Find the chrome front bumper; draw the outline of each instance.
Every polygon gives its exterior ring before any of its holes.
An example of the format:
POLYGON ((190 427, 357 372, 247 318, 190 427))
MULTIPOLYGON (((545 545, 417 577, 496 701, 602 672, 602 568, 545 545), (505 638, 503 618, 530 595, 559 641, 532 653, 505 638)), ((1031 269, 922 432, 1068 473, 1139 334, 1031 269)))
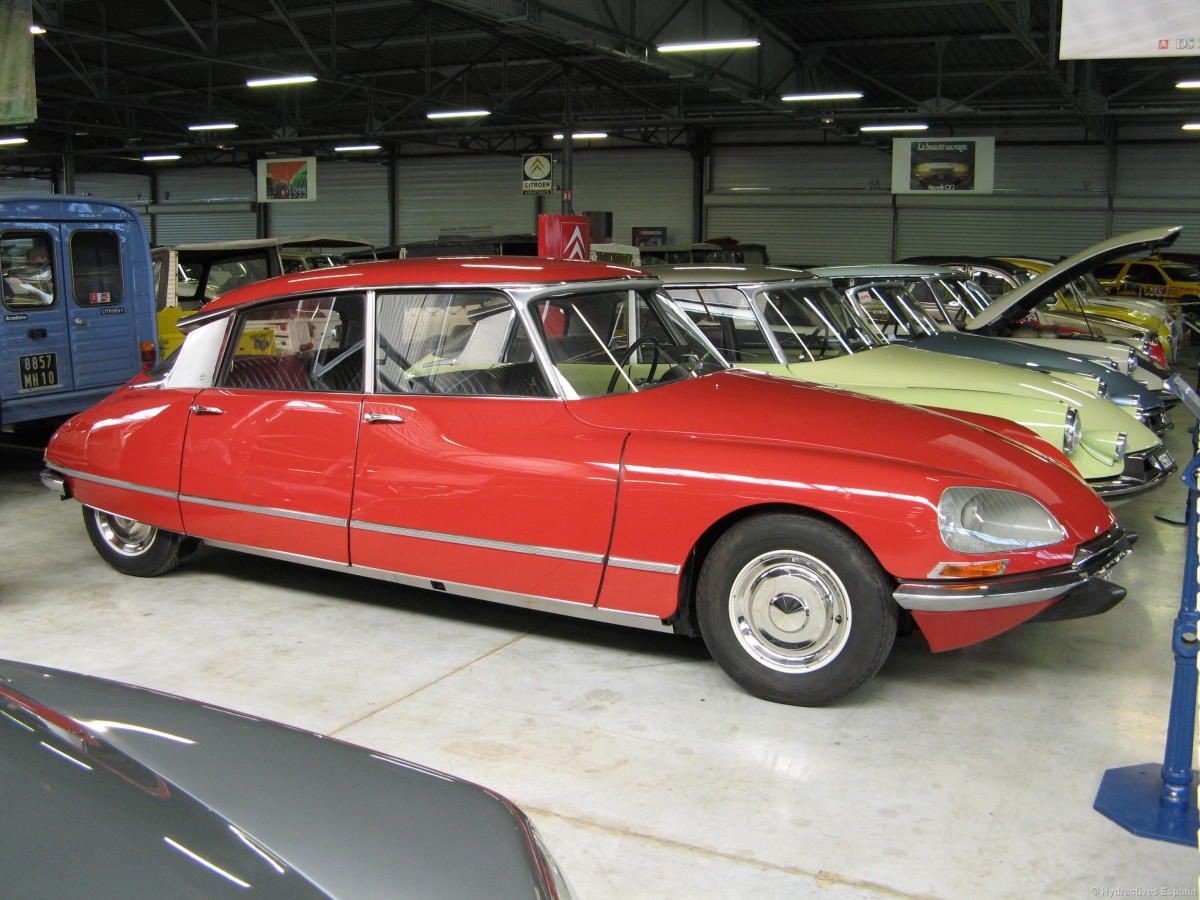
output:
MULTIPOLYGON (((1045 571, 978 581, 909 581, 901 583, 893 594, 898 604, 906 610, 920 612, 953 612, 995 609, 1038 603, 1064 596, 1086 586, 1094 579, 1101 578, 1132 550, 1131 540, 1125 529, 1117 525, 1104 534, 1080 546, 1070 566, 1045 571)), ((1110 606, 1122 598, 1118 596, 1110 606)))
POLYGON ((1088 483, 1102 499, 1109 500, 1116 498, 1124 499, 1153 489, 1165 481, 1177 468, 1176 464, 1168 450, 1160 444, 1144 451, 1129 454, 1125 457, 1123 473, 1118 477, 1103 481, 1088 481, 1088 483))
POLYGON ((71 495, 70 491, 65 481, 65 477, 60 473, 50 468, 46 468, 41 471, 39 476, 43 485, 52 492, 56 494, 63 500, 70 499, 71 495))

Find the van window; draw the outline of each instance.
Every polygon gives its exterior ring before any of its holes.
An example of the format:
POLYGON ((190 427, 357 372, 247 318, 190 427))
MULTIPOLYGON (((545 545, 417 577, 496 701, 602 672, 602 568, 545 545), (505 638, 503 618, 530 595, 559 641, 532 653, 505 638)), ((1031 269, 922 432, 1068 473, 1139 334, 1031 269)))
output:
POLYGON ((56 300, 51 251, 51 236, 42 232, 6 232, 0 238, 0 276, 5 307, 15 310, 22 310, 52 306, 56 300))
POLYGON ((114 231, 82 230, 72 234, 70 247, 74 295, 77 304, 83 306, 105 305, 118 303, 123 300, 123 285, 119 236, 114 231))

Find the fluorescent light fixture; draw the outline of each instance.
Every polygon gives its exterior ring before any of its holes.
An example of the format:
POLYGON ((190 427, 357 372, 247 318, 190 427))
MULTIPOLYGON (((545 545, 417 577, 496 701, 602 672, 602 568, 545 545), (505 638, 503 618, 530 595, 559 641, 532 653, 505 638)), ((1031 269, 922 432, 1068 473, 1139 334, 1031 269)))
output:
POLYGON ((28 142, 28 138, 17 136, 11 137, 0 137, 0 145, 6 146, 13 145, 20 145, 28 142))
POLYGON ((863 99, 864 94, 860 91, 845 91, 841 92, 810 93, 783 95, 780 99, 786 102, 801 102, 847 100, 863 99))
MULTIPOLYGON (((571 136, 572 140, 593 140, 604 139, 608 137, 608 132, 573 132, 571 136)), ((564 133, 558 133, 553 135, 554 140, 563 140, 565 137, 564 133)))
POLYGON ((310 83, 316 82, 317 78, 312 75, 295 75, 291 76, 286 76, 268 77, 253 79, 247 79, 245 84, 249 87, 261 87, 282 86, 295 84, 310 83))
POLYGON ((1200 122, 1195 122, 1193 123, 1187 123, 1182 126, 1182 130, 1189 131, 1200 131, 1200 122))
POLYGON ((1188 80, 1182 80, 1176 83, 1176 87, 1182 89, 1200 89, 1200 79, 1190 79, 1188 80))
POLYGON ((381 149, 381 144, 367 143, 365 144, 334 146, 334 152, 376 151, 381 149))
POLYGON ((656 49, 662 53, 674 53, 717 51, 725 50, 752 49, 760 46, 759 39, 745 39, 723 40, 659 44, 656 49))
POLYGON ((179 154, 171 154, 154 154, 144 155, 140 158, 144 161, 170 161, 182 159, 179 154))
POLYGON ((238 124, 229 122, 217 122, 215 123, 194 124, 188 126, 188 130, 195 132, 218 131, 238 129, 238 124))
POLYGON ((34 23, 29 26, 29 33, 35 35, 43 35, 47 33, 47 30, 42 25, 34 23))
POLYGON ((426 118, 432 120, 462 118, 476 118, 490 115, 490 111, 483 109, 466 109, 462 110, 435 111, 426 113, 426 118))
POLYGON ((923 131, 929 128, 928 124, 916 123, 911 124, 893 124, 865 125, 860 127, 859 132, 879 132, 902 131, 923 131))

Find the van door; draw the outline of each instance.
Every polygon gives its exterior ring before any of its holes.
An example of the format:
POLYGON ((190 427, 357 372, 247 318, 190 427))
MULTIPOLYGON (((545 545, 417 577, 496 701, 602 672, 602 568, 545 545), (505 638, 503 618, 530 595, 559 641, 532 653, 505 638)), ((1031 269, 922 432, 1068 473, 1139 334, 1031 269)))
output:
POLYGON ((126 260, 130 258, 130 226, 123 221, 71 222, 61 224, 66 252, 66 277, 62 286, 68 312, 70 342, 76 389, 120 386, 140 370, 140 356, 134 286, 127 283, 126 260))
POLYGON ((56 224, 0 223, 0 280, 4 317, 3 328, 0 332, 0 394, 4 399, 3 422, 7 424, 38 417, 43 400, 74 390, 73 367, 68 318, 73 309, 62 293, 62 262, 59 258, 59 228, 56 224))

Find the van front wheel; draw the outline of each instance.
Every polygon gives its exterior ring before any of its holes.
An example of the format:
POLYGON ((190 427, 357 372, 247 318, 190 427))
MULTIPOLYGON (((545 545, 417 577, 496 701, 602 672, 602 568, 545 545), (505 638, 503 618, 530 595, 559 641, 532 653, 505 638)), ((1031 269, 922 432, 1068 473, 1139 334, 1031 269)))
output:
POLYGON ((88 535, 99 554, 108 564, 124 574, 141 577, 153 577, 167 573, 177 566, 181 553, 182 536, 135 520, 83 506, 83 516, 88 535))

